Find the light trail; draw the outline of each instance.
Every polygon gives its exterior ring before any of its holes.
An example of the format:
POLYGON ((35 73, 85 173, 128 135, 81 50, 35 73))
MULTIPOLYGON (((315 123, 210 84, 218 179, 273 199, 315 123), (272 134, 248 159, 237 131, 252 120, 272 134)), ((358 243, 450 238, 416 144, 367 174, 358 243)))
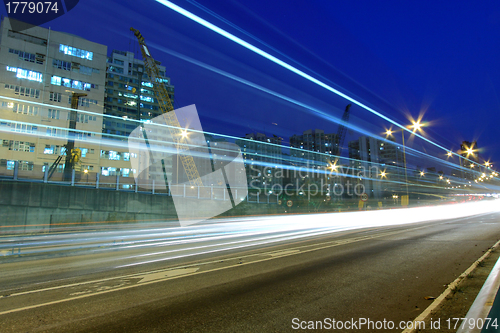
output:
POLYGON ((306 73, 287 63, 232 34, 222 29, 175 4, 167 0, 154 0, 157 2, 169 8, 182 15, 203 26, 224 37, 257 54, 294 73, 325 89, 338 95, 385 120, 394 125, 445 151, 449 151, 450 150, 408 129, 404 126, 375 110, 369 107, 363 103, 349 96, 330 86, 306 73))
MULTIPOLYGON (((176 57, 244 84, 299 106, 312 110, 321 115, 325 119, 330 121, 339 122, 339 119, 324 112, 314 107, 288 97, 219 69, 175 52, 160 46, 155 46, 161 51, 176 57)), ((89 133, 96 138, 92 138, 86 137, 78 140, 93 144, 99 144, 110 147, 120 147, 124 148, 124 142, 120 140, 111 140, 112 138, 123 139, 121 135, 107 134, 100 132, 95 132, 79 130, 74 130, 74 132, 82 134, 89 133), (111 138, 109 139, 103 139, 100 137, 111 138)), ((64 127, 60 127, 37 123, 22 122, 11 120, 5 120, 5 122, 16 124, 28 125, 41 127, 47 129, 53 129, 64 131, 65 135, 60 135, 56 136, 38 131, 35 133, 24 132, 23 134, 54 139, 65 140, 69 139, 68 129, 64 127)), ((104 114, 80 110, 75 110, 65 107, 58 107, 58 109, 69 111, 76 111, 80 113, 106 118, 135 123, 138 126, 144 125, 144 121, 104 114)), ((421 156, 428 158, 452 168, 458 167, 450 161, 441 159, 426 153, 417 150, 411 147, 405 147, 408 155, 421 156)), ((188 132, 202 133, 232 140, 237 140, 250 142, 253 140, 222 134, 188 129, 188 132)), ((374 137, 390 144, 395 144, 382 136, 373 135, 359 127, 347 123, 347 127, 357 132, 365 135, 374 137)), ((2 99, 46 107, 54 107, 51 105, 35 102, 20 100, 15 98, 0 96, 0 99, 2 99)), ((150 123, 149 126, 155 126, 166 129, 175 127, 164 124, 154 124, 150 123)), ((155 140, 151 139, 150 143, 158 143, 160 147, 165 145, 165 141, 155 140)), ((263 142, 262 144, 272 147, 282 147, 284 146, 272 143, 263 142)), ((321 155, 327 157, 335 156, 326 153, 314 152, 317 156, 321 155)), ((173 148, 166 149, 164 146, 162 151, 166 153, 171 153, 173 148)), ((0 131, 5 132, 12 132, 12 129, 2 129, 0 126, 0 131)), ((346 161, 355 160, 350 158, 337 156, 346 161)), ((299 148, 287 147, 292 150, 300 150, 299 148)), ((379 165, 380 163, 371 162, 371 165, 379 165)), ((188 144, 188 146, 197 148, 198 147, 188 144)), ((154 151, 162 152, 161 148, 154 151)), ((462 170, 468 170, 462 166, 462 170)))
MULTIPOLYGON (((0 255, 15 260, 18 247, 24 258, 37 258, 41 255, 65 255, 69 252, 79 250, 74 254, 100 253, 112 251, 115 255, 111 258, 102 260, 103 264, 109 263, 113 266, 108 268, 130 266, 196 256, 203 254, 221 252, 237 249, 251 248, 257 246, 270 246, 278 243, 329 235, 343 231, 411 224, 415 223, 446 220, 499 212, 500 208, 498 200, 491 199, 471 203, 402 209, 301 215, 251 217, 209 220, 210 224, 184 227, 129 229, 131 230, 71 233, 48 235, 26 236, 3 238, 0 248, 0 255)), ((85 261, 75 261, 76 265, 85 265, 85 261)))

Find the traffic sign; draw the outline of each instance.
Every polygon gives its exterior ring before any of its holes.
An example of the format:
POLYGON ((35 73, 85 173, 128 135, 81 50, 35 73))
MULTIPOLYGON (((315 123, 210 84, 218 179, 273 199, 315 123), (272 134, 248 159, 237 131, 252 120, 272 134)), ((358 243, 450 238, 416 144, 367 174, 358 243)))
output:
POLYGON ((286 204, 287 204, 288 207, 292 207, 293 205, 293 201, 291 200, 287 200, 286 204))
POLYGON ((364 193, 360 195, 360 199, 364 202, 366 202, 368 199, 368 194, 366 193, 364 193))

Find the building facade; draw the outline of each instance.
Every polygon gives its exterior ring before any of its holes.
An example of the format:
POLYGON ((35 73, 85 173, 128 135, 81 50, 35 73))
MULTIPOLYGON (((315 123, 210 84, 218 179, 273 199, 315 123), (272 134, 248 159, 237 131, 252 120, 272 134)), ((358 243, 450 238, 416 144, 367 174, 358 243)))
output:
POLYGON ((350 141, 348 144, 350 163, 350 174, 354 176, 352 180, 355 186, 361 183, 363 191, 367 193, 369 197, 380 198, 382 190, 381 165, 381 160, 380 151, 385 150, 385 143, 372 137, 362 136, 357 140, 350 141))
MULTIPOLYGON (((10 174, 16 161, 19 161, 19 172, 29 177, 43 177, 42 171, 52 165, 59 155, 63 155, 69 134, 74 138, 75 147, 81 149, 81 159, 75 169, 96 170, 99 164, 99 157, 105 84, 107 46, 89 41, 76 36, 39 27, 34 27, 21 32, 13 31, 9 18, 3 18, 0 29, 0 58, 2 62, 0 69, 0 79, 2 92, 1 109, 1 129, 0 174, 10 174), (80 98, 74 136, 68 131, 70 114, 71 99, 72 93, 83 93, 87 95, 80 98)), ((53 175, 55 179, 61 176, 64 165, 64 158, 53 175)))
POLYGON ((330 156, 326 156, 323 154, 332 155, 339 150, 336 142, 337 134, 326 134, 323 130, 316 129, 304 131, 301 135, 293 135, 290 139, 290 147, 297 149, 291 149, 291 156, 297 159, 303 159, 309 162, 310 165, 317 164, 320 166, 324 166, 330 164, 334 160, 330 156))
MULTIPOLYGON (((137 170, 130 170, 130 158, 126 141, 131 132, 142 123, 158 116, 163 113, 154 94, 153 87, 146 72, 143 61, 136 58, 132 52, 113 50, 107 60, 107 70, 106 75, 104 109, 105 116, 103 122, 102 131, 104 139, 102 143, 101 156, 101 174, 111 176, 119 175, 129 177, 137 170)), ((162 182, 165 178, 162 167, 152 165, 140 177, 162 182)), ((165 76, 165 67, 157 63, 161 77, 173 105, 174 102, 174 86, 170 84, 170 78, 165 76)), ((167 177, 172 177, 172 160, 166 159, 165 166, 167 177)))
POLYGON ((240 147, 244 160, 249 187, 254 189, 261 188, 271 189, 274 185, 281 187, 283 183, 283 179, 279 175, 281 174, 282 156, 281 138, 276 136, 270 137, 260 133, 249 133, 242 139, 236 140, 236 144, 240 147))

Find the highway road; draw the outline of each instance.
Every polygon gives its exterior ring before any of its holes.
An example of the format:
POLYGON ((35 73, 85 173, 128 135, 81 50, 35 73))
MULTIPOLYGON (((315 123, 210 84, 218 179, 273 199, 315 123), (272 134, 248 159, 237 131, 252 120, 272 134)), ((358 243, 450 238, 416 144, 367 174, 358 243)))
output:
POLYGON ((470 216, 400 224, 404 221, 383 224, 351 221, 349 226, 336 223, 318 225, 313 216, 250 218, 185 228, 130 229, 118 231, 101 231, 40 236, 0 237, 4 253, 0 260, 0 332, 287 332, 309 325, 308 321, 322 321, 326 328, 331 320, 355 322, 362 320, 395 322, 395 329, 376 330, 365 327, 337 331, 369 332, 384 331, 401 331, 398 326, 401 321, 411 321, 431 303, 424 296, 437 296, 477 259, 500 239, 500 213, 489 212, 470 216), (8 246, 20 246, 22 240, 24 255, 6 255, 8 246))

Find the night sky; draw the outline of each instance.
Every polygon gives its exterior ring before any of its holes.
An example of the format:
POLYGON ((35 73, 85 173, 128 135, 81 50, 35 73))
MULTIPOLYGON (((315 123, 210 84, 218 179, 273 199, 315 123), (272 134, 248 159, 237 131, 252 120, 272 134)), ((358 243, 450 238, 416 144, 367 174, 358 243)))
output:
MULTIPOLYGON (((477 140, 483 159, 500 162, 500 146, 497 135, 500 118, 500 1, 465 2, 447 1, 262 1, 204 0, 202 9, 196 2, 174 0, 178 5, 362 102, 402 124, 408 124, 411 118, 429 122, 425 132, 426 137, 443 146, 457 151, 462 140, 477 140)), ((237 136, 256 131, 283 136, 286 142, 291 135, 313 128, 337 132, 335 120, 341 117, 347 101, 253 53, 164 6, 154 1, 82 0, 71 12, 43 26, 77 35, 92 41, 108 45, 108 51, 115 49, 138 52, 137 42, 129 30, 131 26, 141 31, 154 57, 167 67, 167 72, 176 88, 176 108, 195 103, 205 130, 237 136), (260 90, 240 81, 259 85, 260 90)), ((380 135, 390 126, 386 121, 355 105, 352 109, 348 141, 369 133, 380 135)), ((443 158, 445 153, 415 140, 409 142, 415 148, 443 158)))

